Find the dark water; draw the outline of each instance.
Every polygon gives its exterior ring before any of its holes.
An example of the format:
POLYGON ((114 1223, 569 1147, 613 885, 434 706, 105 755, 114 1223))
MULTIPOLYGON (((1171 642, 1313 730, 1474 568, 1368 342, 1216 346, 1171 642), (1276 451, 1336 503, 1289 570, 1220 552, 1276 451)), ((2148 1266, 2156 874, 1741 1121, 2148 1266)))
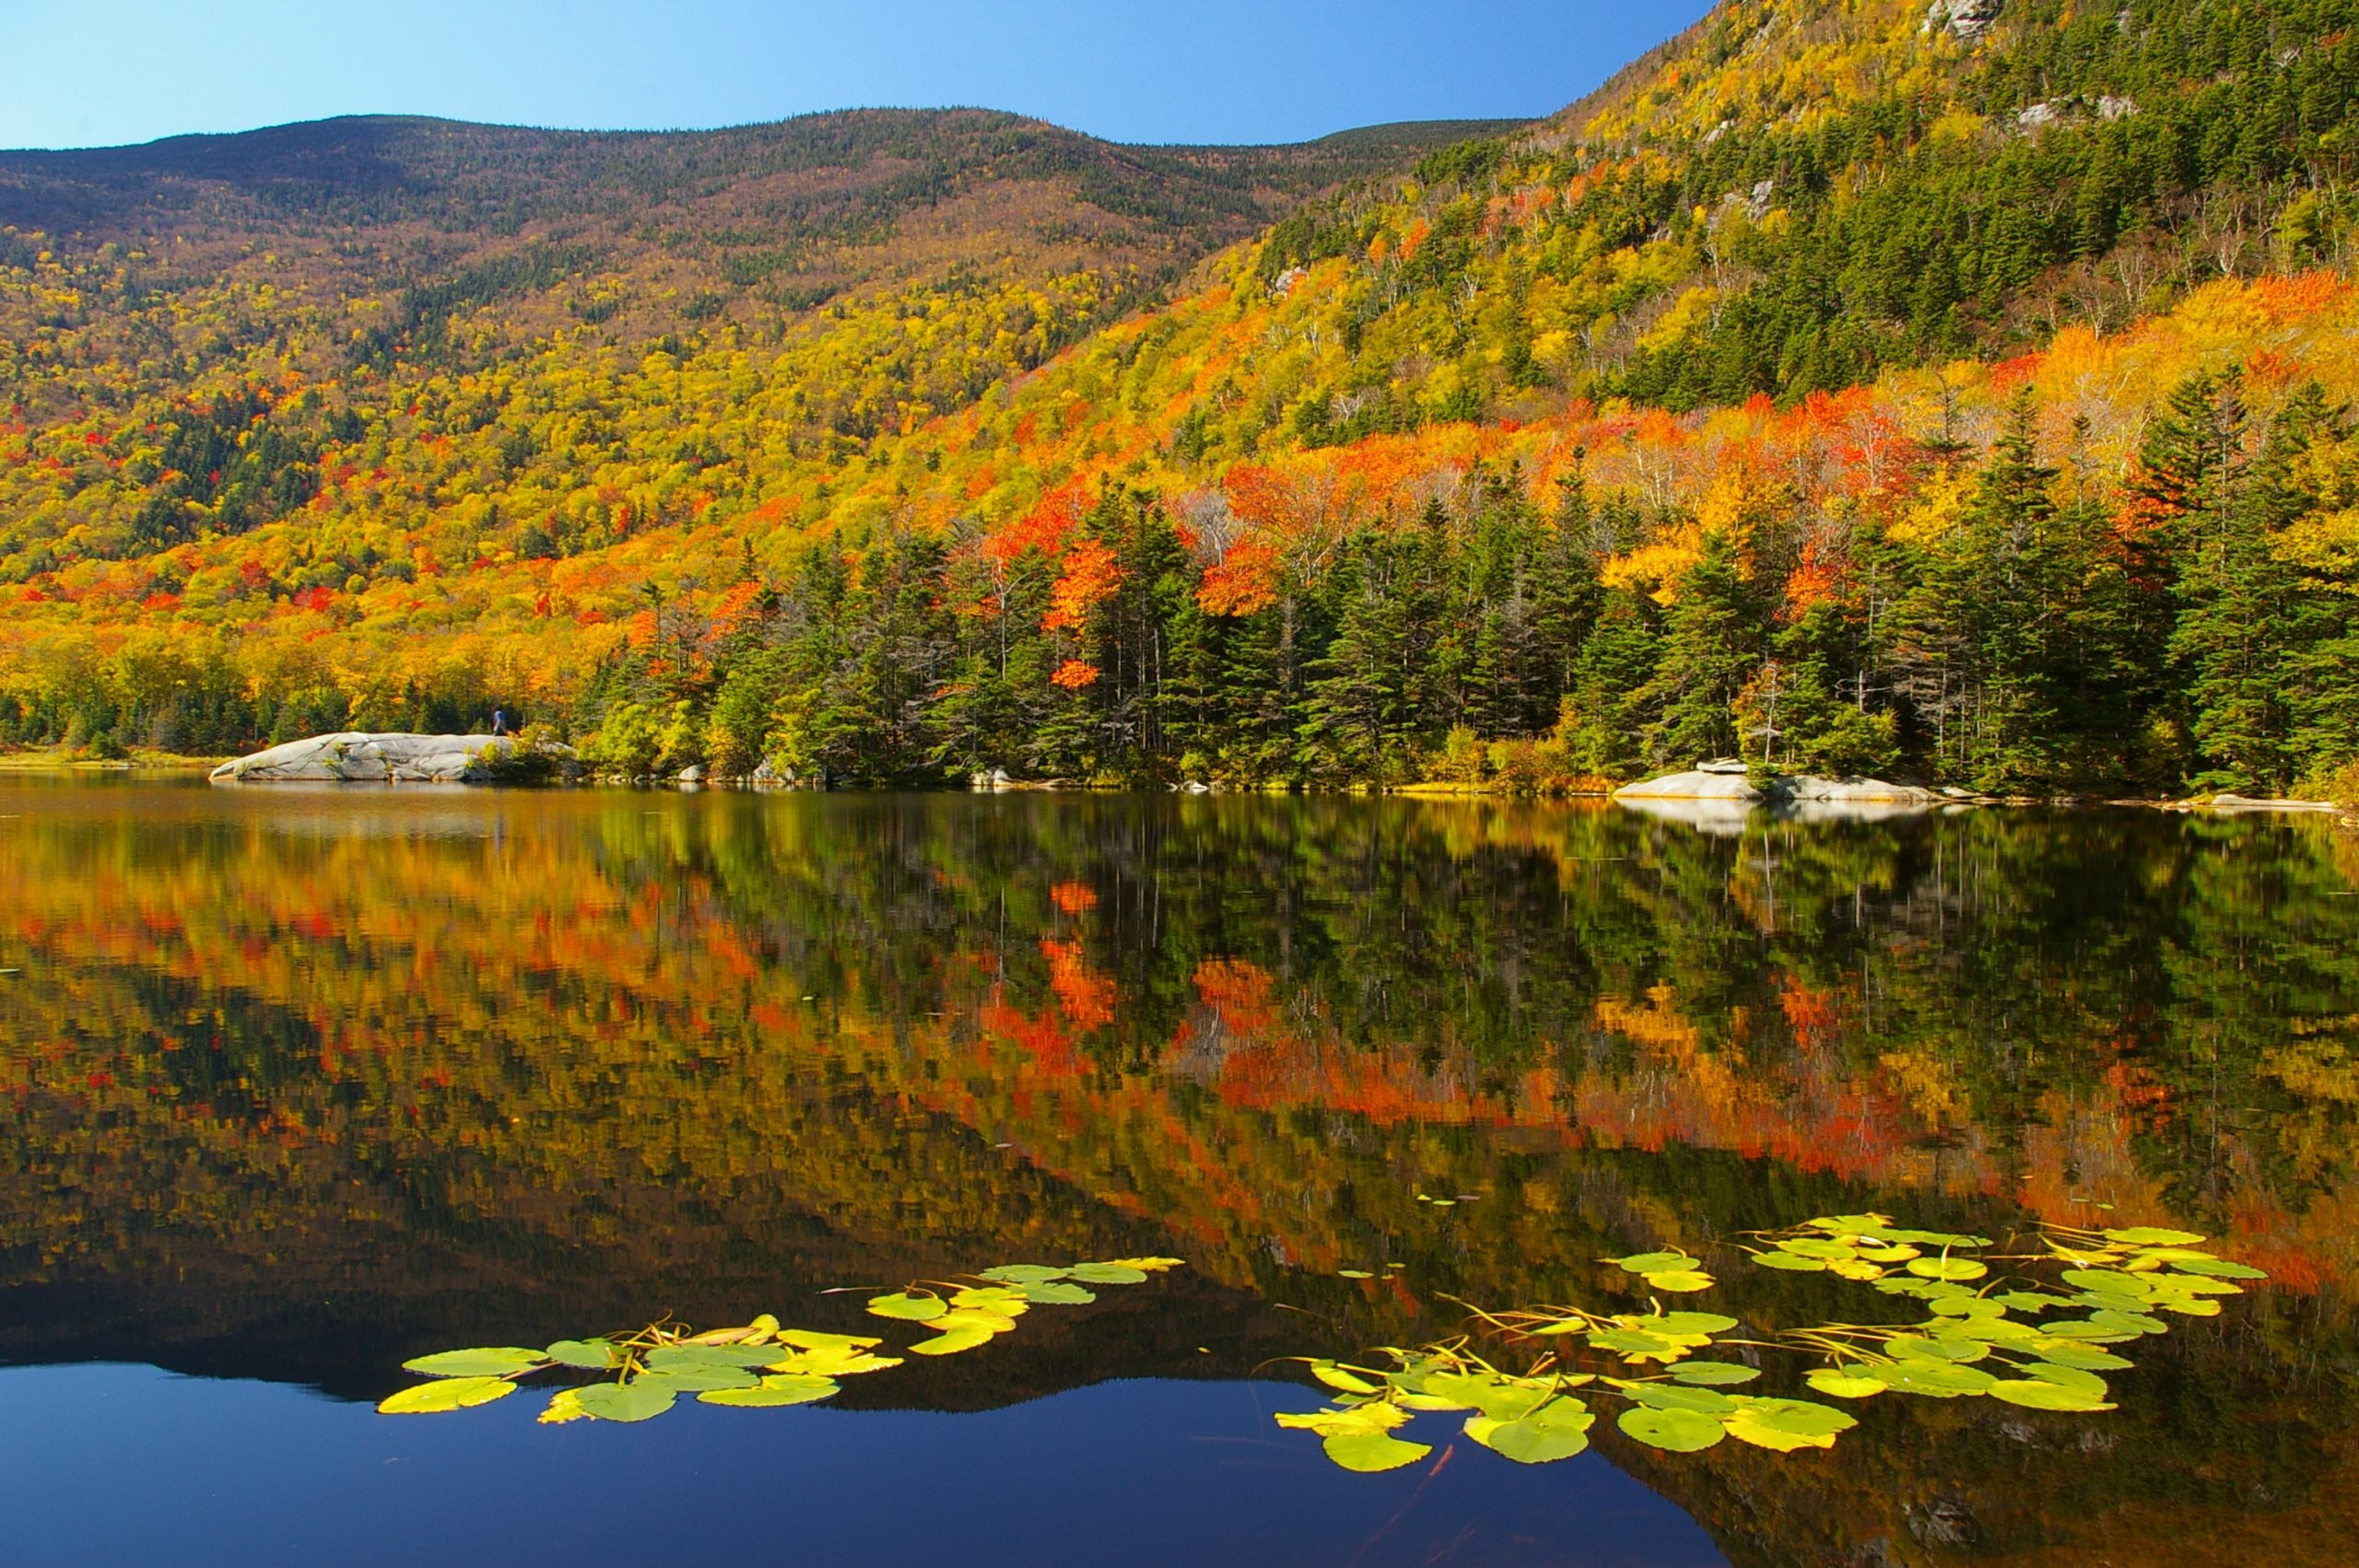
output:
MULTIPOLYGON (((2021 813, 1708 831, 1609 809, 1318 801, 303 791, 32 781, 0 785, 0 1474, 13 1501, 4 1556, 27 1562, 2053 1564, 2351 1561, 2359 1512, 2359 1340, 2347 1303, 2359 1269, 2359 843, 2309 822, 2021 813), (1865 1208, 1986 1235, 2094 1214, 2202 1230, 2277 1281, 2142 1350, 2108 1415, 2045 1415, 1978 1400, 1875 1400, 1833 1453, 1655 1455, 1602 1425, 1590 1455, 1524 1469, 1430 1425, 1440 1460, 1378 1478, 1342 1473, 1269 1414, 1319 1403, 1280 1359, 1449 1335, 1473 1303, 1634 1305, 1633 1282, 1600 1258, 1673 1244, 1722 1262, 1732 1234, 1865 1208), (534 1426, 531 1398, 431 1419, 375 1415, 417 1352, 611 1330, 660 1316, 860 1328, 859 1296, 818 1294, 1026 1260, 1151 1254, 1190 1267, 1086 1308, 1039 1311, 983 1351, 851 1380, 830 1404, 768 1412, 687 1407, 643 1426, 534 1426)), ((1767 1323, 1856 1311, 1836 1281, 1729 1269, 1712 1304, 1767 1323)))

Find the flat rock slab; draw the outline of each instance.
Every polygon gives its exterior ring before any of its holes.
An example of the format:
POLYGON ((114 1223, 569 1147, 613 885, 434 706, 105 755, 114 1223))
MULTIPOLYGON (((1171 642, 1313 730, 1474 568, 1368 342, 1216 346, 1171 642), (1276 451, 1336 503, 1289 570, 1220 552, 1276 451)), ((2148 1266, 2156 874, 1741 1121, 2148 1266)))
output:
POLYGON ((1896 784, 1874 778, 1834 778, 1813 776, 1795 776, 1778 780, 1778 792, 1795 802, 1810 802, 1917 805, 1940 803, 1948 799, 1943 793, 1909 785, 1896 784))
POLYGON ((511 738, 477 735, 428 735, 397 732, 373 733, 356 731, 320 736, 285 743, 222 765, 209 775, 213 782, 487 782, 514 766, 519 749, 511 738))
POLYGON ((1704 771, 1699 769, 1677 773, 1625 786, 1613 792, 1616 800, 1676 800, 1748 802, 1764 800, 1763 792, 1753 787, 1743 775, 1704 771))
POLYGON ((2332 802, 2277 798, 2250 798, 2233 793, 2221 793, 2213 795, 2208 803, 2212 810, 2221 812, 2290 813, 2335 813, 2341 808, 2332 802))

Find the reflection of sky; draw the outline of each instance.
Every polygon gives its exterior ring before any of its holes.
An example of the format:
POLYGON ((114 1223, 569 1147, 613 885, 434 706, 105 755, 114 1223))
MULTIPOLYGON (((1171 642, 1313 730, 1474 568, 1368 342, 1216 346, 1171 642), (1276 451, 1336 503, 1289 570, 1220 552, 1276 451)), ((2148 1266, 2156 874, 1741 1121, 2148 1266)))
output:
MULTIPOLYGON (((1203 1565, 1579 1564, 1583 1568, 1699 1568, 1727 1561, 1683 1511, 1595 1455, 1535 1469, 1518 1467, 1461 1440, 1443 1463, 1368 1478, 1330 1467, 1309 1436, 1274 1429, 1273 1410, 1315 1408, 1315 1395, 1288 1385, 1138 1381, 1106 1384, 985 1414, 681 1409, 644 1426, 533 1424, 540 1401, 524 1393, 491 1407, 439 1417, 391 1418, 282 1385, 182 1380, 144 1366, 94 1365, 0 1372, 0 1470, 12 1494, 8 1557, 23 1563, 227 1565, 481 1563, 651 1564, 959 1564, 964 1568, 1086 1563, 1156 1568, 1203 1565)), ((1413 1434, 1450 1447, 1443 1427, 1413 1434)))

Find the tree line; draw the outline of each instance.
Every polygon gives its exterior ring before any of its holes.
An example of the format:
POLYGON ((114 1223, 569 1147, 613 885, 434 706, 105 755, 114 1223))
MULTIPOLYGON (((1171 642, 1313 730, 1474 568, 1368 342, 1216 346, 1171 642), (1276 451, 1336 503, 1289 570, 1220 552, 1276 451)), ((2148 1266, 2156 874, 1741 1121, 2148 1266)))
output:
POLYGON ((1515 469, 1473 472, 1454 505, 1433 498, 1407 523, 1365 521, 1273 556, 1250 582, 1156 495, 1107 487, 1064 540, 1015 549, 1008 535, 886 530, 859 551, 816 544, 769 577, 747 563, 747 613, 731 621, 656 603, 635 646, 603 668, 570 718, 599 766, 630 774, 772 769, 841 786, 941 783, 989 772, 1107 785, 1395 786, 1431 780, 1544 792, 1727 756, 1780 772, 1886 773, 1995 791, 2287 788, 2326 780, 2359 755, 2359 587, 2304 554, 2349 484, 2316 456, 2348 434, 2347 419, 2311 387, 2257 416, 2233 371, 2189 378, 2152 422, 2123 492, 2039 453, 2026 390, 1942 530, 1902 530, 1854 516, 1835 534, 1768 492, 1706 531, 1684 568, 1661 584, 1622 579, 1616 556, 1668 527, 1626 492, 1597 493, 1576 474, 1540 497, 1515 469))

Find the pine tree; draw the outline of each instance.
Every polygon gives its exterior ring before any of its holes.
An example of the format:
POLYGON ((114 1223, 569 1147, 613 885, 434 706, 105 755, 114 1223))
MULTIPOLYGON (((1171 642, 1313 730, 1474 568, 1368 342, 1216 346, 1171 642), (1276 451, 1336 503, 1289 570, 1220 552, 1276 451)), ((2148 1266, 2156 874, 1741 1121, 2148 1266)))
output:
POLYGON ((1650 729, 1648 741, 1654 757, 1676 766, 1736 755, 1738 744, 1735 703, 1757 663, 1762 631, 1758 609, 1742 572, 1737 544, 1726 532, 1717 532, 1705 539, 1701 558, 1681 577, 1665 617, 1661 662, 1650 690, 1660 715, 1650 729))

